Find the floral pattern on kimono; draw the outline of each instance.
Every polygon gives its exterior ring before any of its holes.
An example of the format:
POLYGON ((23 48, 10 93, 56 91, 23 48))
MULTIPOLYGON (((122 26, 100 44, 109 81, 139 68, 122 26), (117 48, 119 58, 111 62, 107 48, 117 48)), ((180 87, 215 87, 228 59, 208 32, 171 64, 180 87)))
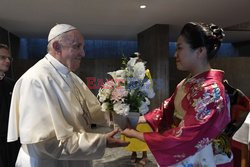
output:
POLYGON ((174 102, 175 96, 180 84, 177 87, 173 95, 168 99, 164 100, 160 107, 145 115, 145 118, 155 132, 144 133, 145 140, 159 165, 163 167, 181 163, 185 159, 193 155, 205 147, 211 144, 212 140, 218 136, 224 129, 230 120, 229 108, 227 106, 228 102, 226 96, 224 87, 222 83, 222 79, 224 75, 224 72, 216 70, 209 70, 190 79, 183 83, 186 92, 187 92, 181 102, 181 106, 185 112, 184 118, 178 126, 174 128, 170 128, 173 121, 173 115, 175 107, 174 102))

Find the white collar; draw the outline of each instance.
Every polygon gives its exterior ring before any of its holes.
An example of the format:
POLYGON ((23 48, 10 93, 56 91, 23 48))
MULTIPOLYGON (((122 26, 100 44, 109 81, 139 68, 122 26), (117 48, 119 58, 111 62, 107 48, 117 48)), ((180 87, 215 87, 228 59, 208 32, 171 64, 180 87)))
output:
POLYGON ((45 57, 51 64, 51 65, 55 67, 57 71, 65 75, 68 75, 70 72, 70 70, 64 65, 51 55, 48 53, 45 57))
POLYGON ((0 80, 3 80, 4 76, 5 78, 5 73, 2 74, 4 75, 0 75, 0 80))

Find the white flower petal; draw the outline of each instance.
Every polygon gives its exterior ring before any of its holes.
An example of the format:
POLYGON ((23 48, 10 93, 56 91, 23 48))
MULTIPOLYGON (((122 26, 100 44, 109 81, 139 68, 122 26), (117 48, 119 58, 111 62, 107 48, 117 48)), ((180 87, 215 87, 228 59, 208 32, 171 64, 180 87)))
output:
POLYGON ((125 78, 126 76, 126 71, 124 70, 120 70, 116 71, 116 75, 115 73, 116 77, 125 78))
POLYGON ((111 75, 114 80, 116 79, 116 72, 115 71, 113 72, 108 72, 107 74, 111 75))
POLYGON ((150 105, 150 102, 148 98, 146 96, 145 98, 146 102, 144 102, 148 105, 150 105))
POLYGON ((140 80, 143 80, 145 76, 145 66, 143 62, 139 62, 135 64, 134 69, 133 77, 134 77, 140 80))
POLYGON ((127 115, 128 115, 130 108, 128 104, 123 103, 119 101, 120 102, 115 103, 113 106, 114 111, 118 114, 126 116, 127 115))
POLYGON ((109 110, 108 109, 109 103, 106 102, 101 105, 101 110, 105 112, 109 110))
POLYGON ((134 66, 138 58, 139 57, 134 57, 136 58, 130 58, 130 59, 127 64, 127 66, 132 67, 134 66))

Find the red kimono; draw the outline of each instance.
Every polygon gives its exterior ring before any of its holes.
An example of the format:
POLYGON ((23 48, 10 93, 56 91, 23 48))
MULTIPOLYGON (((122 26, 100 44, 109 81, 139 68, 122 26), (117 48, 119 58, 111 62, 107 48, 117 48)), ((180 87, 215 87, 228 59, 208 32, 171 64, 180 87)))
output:
POLYGON ((163 101, 162 105, 145 115, 146 120, 155 132, 144 133, 144 138, 156 160, 161 167, 172 166, 203 166, 201 165, 216 166, 220 158, 215 159, 214 152, 217 152, 212 149, 212 140, 219 135, 230 121, 230 103, 224 87, 222 83, 224 72, 219 70, 209 70, 191 78, 185 79, 179 83, 173 95, 169 98, 163 101), (175 127, 171 127, 174 122, 174 116, 179 118, 182 121, 175 127))

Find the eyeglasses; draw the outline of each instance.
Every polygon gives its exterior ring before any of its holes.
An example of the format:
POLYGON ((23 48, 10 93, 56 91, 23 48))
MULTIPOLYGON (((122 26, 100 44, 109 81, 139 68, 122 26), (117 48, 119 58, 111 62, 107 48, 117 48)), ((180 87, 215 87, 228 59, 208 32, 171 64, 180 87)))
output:
POLYGON ((0 55, 0 61, 4 61, 8 59, 11 63, 13 61, 13 57, 8 56, 0 55))

